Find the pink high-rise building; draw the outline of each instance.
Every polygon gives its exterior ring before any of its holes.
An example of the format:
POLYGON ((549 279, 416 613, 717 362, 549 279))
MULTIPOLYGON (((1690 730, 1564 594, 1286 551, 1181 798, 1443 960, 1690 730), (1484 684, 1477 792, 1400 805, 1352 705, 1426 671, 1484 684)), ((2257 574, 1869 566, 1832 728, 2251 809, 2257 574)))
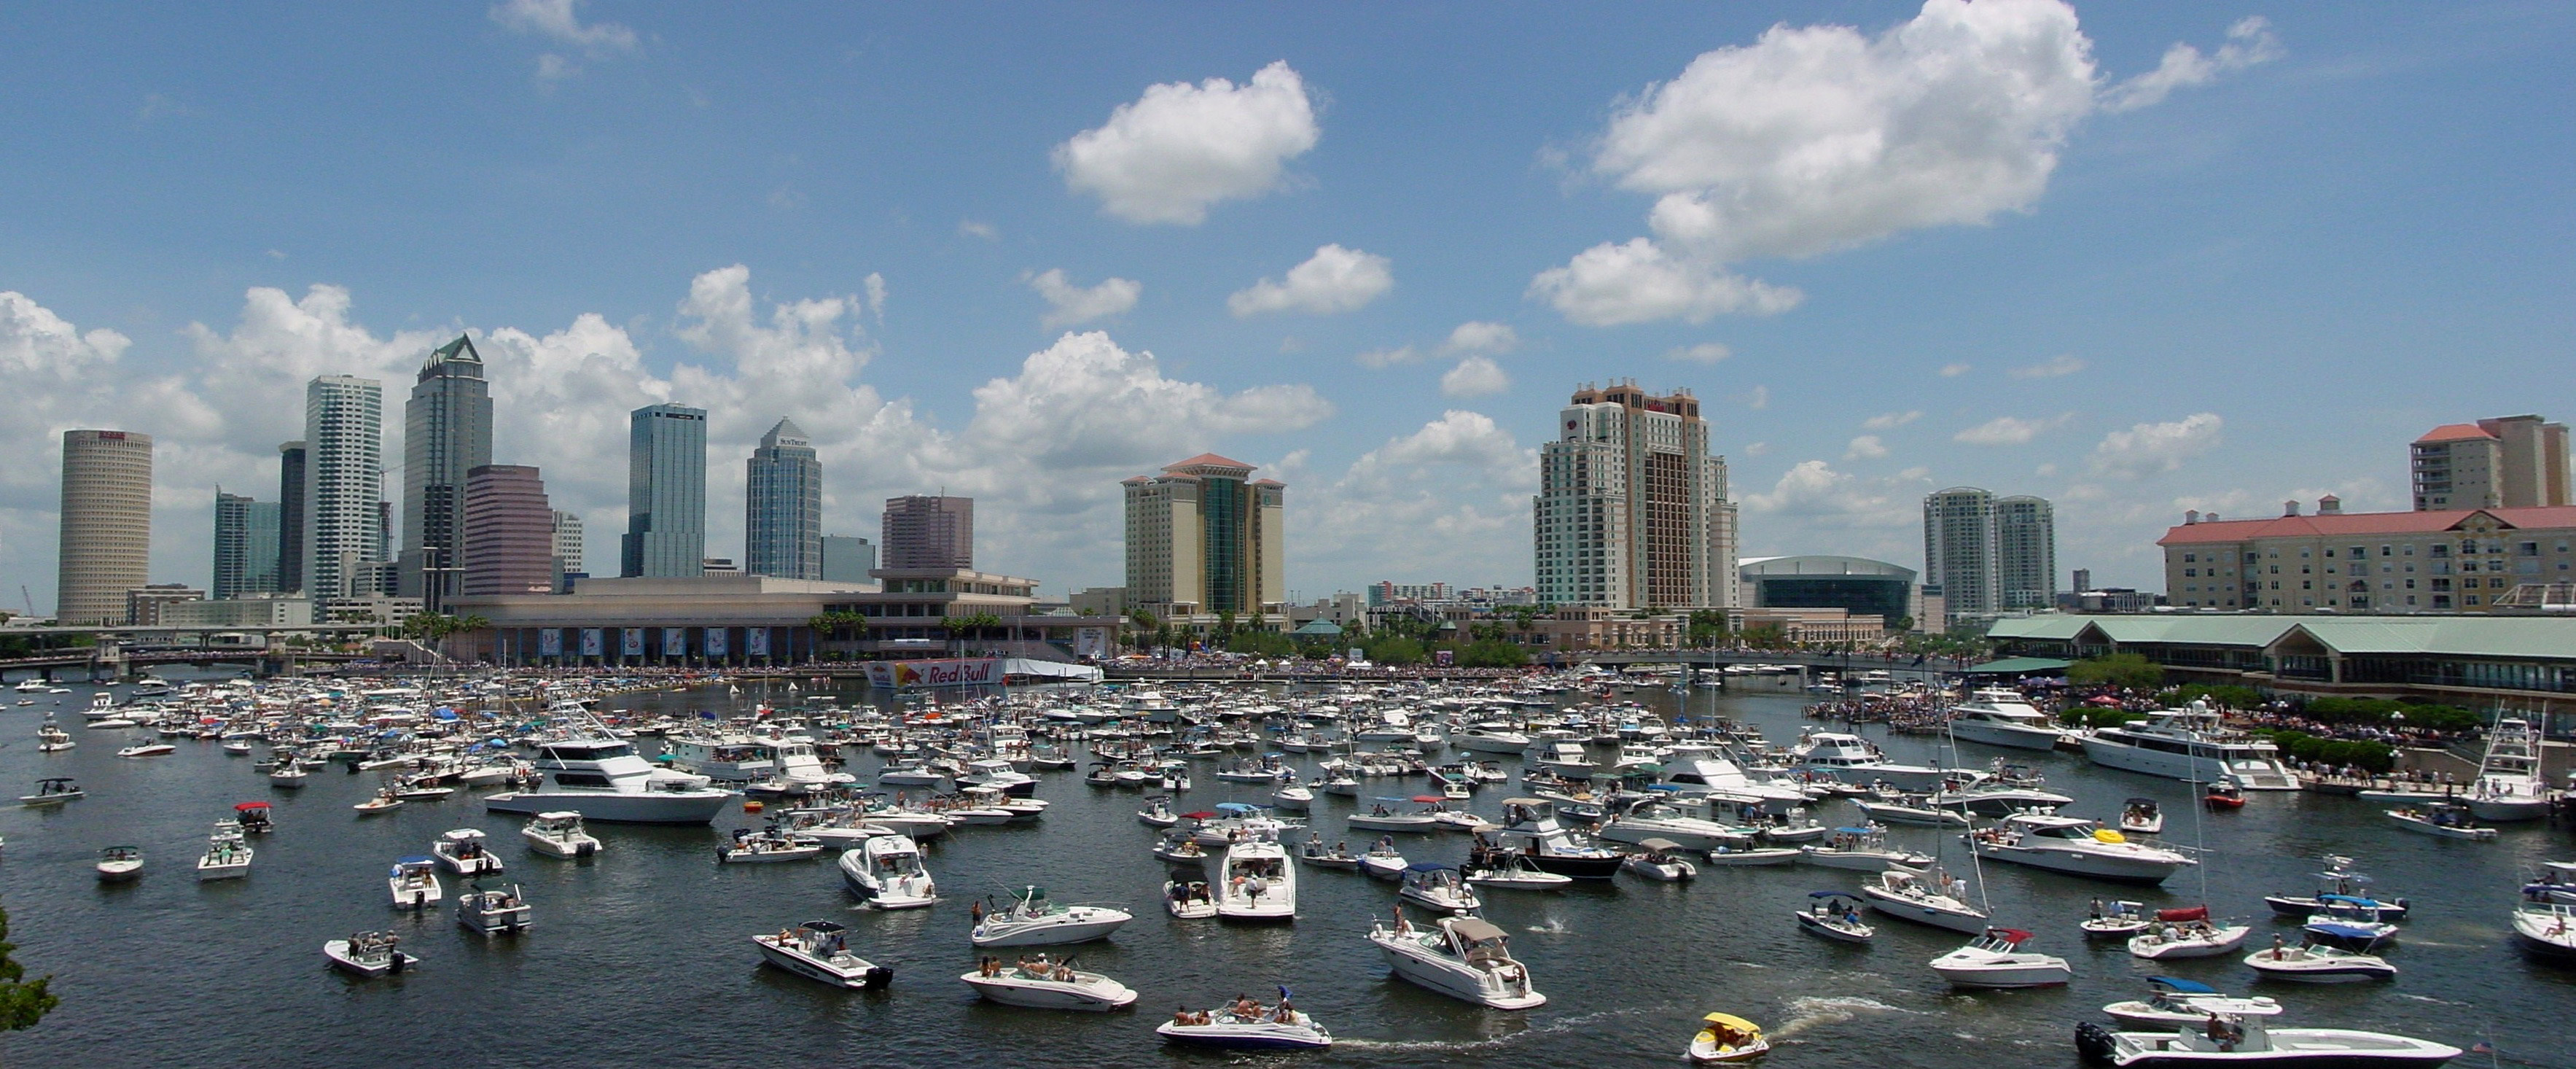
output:
POLYGON ((481 465, 467 471, 463 513, 464 569, 462 592, 467 595, 546 594, 554 590, 554 515, 536 466, 481 465))

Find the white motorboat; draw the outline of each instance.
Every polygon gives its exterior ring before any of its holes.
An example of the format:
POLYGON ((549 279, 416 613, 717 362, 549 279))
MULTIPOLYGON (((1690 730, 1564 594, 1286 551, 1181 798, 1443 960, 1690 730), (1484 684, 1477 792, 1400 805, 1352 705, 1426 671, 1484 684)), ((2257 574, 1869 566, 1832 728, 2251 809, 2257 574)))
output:
POLYGON ((239 878, 248 875, 255 851, 237 834, 228 835, 220 833, 211 838, 207 850, 196 864, 197 879, 202 882, 239 878))
POLYGON ((388 886, 392 904, 395 908, 424 909, 439 903, 443 897, 443 887, 436 873, 438 862, 432 857, 423 855, 400 858, 388 874, 388 886))
POLYGON ((1139 822, 1151 827, 1166 828, 1175 826, 1181 818, 1171 809, 1169 796, 1158 795, 1148 799, 1146 808, 1138 810, 1136 815, 1139 822))
POLYGON ((428 781, 425 779, 396 785, 390 788, 397 799, 411 801, 432 801, 441 800, 456 793, 456 788, 446 786, 428 781))
POLYGON ((55 722, 49 718, 39 727, 37 751, 47 753, 64 751, 77 747, 77 742, 55 722))
POLYGON ((1279 787, 1271 796, 1273 806, 1284 811, 1304 812, 1309 810, 1316 794, 1315 787, 1294 782, 1288 782, 1279 787))
POLYGON ((2236 951, 2250 935, 2252 926, 2213 918, 2206 906, 2159 910, 2149 927, 2128 939, 2127 948, 2132 957, 2149 960, 2160 960, 2222 956, 2236 951))
POLYGON ((292 760, 281 760, 268 772, 268 779, 271 786, 276 788, 297 789, 304 787, 310 774, 292 760))
POLYGON ((1543 871, 1530 864, 1524 855, 1505 851, 1484 851, 1485 865, 1472 860, 1461 870, 1468 885, 1478 888, 1529 891, 1562 891, 1574 882, 1570 877, 1543 871))
POLYGON ((820 840, 771 829, 758 831, 736 828, 729 843, 716 847, 716 857, 720 864, 752 864, 808 861, 820 856, 828 847, 820 840))
POLYGON ((1480 723, 1456 732, 1449 737, 1449 744, 1463 750, 1488 753, 1519 754, 1527 750, 1531 744, 1529 736, 1513 730, 1506 724, 1494 723, 1480 723))
POLYGON ((1698 874, 1698 867, 1682 857, 1680 845, 1670 840, 1659 838, 1651 838, 1637 844, 1641 849, 1628 855, 1621 867, 1623 871, 1651 880, 1663 882, 1680 882, 1694 879, 1698 874))
POLYGON ((2279 894, 2266 896, 2265 901, 2276 914, 2301 917, 2315 913, 2326 906, 2329 894, 2371 899, 2378 906, 2382 917, 2391 920, 2402 920, 2409 908, 2409 900, 2401 896, 2381 896, 2366 893, 2371 877, 2351 868, 2353 858, 2326 855, 2326 870, 2316 874, 2316 879, 2328 886, 2309 896, 2279 894))
POLYGON ((2307 917, 2302 930, 2312 940, 2366 953, 2374 953, 2397 940, 2399 928, 2373 900, 2350 896, 2322 895, 2321 911, 2307 917))
POLYGON ((757 934, 751 937, 767 964, 834 986, 852 989, 882 989, 892 980, 892 970, 872 963, 849 952, 846 945, 847 928, 833 921, 816 920, 773 934, 757 934))
POLYGON ((2525 901, 2517 907, 2511 918, 2518 946, 2536 956, 2563 960, 2576 958, 2576 906, 2556 901, 2525 901))
POLYGON ((1686 1050, 1686 1055, 1693 1064, 1728 1064, 1748 1062, 1758 1059, 1771 1050, 1771 1045, 1758 1026, 1742 1018, 1722 1013, 1710 1013, 1703 1017, 1704 1027, 1696 1033, 1686 1050))
POLYGON ((2105 905, 2097 898, 2089 915, 2079 926, 2088 939, 2128 939, 2144 932, 2153 924, 2141 902, 2126 900, 2115 901, 2105 905))
POLYGON ((1409 866, 1403 874, 1398 897, 1437 912, 1465 914, 1478 909, 1482 904, 1464 882, 1456 868, 1434 862, 1417 862, 1409 866))
POLYGON ((2163 1027, 2196 1027, 2204 1024, 2211 1014, 2220 1014, 2235 1017, 2267 1017, 2279 1015, 2283 1008, 2270 997, 2233 998, 2197 981, 2167 977, 2148 977, 2153 989, 2149 998, 2111 1003, 2103 1007, 2104 1012, 2120 1023, 2147 1029, 2163 1027))
POLYGON ((2053 749, 2071 733, 2060 727, 2046 714, 2029 704, 2019 691, 2009 688, 1981 688, 1972 692, 1969 699, 1951 708, 1947 727, 1950 734, 1960 740, 2008 748, 2045 751, 2053 749))
POLYGON ((1886 828, 1875 824, 1833 828, 1831 838, 1822 844, 1799 847, 1800 861, 1821 867, 1871 872, 1880 872, 1893 865, 1920 869, 1936 863, 1933 856, 1891 847, 1886 842, 1886 828))
POLYGON ((935 881, 923 865, 917 844, 908 836, 893 835, 870 838, 858 848, 842 852, 837 865, 849 890, 873 909, 888 910, 923 908, 939 901, 935 881))
POLYGON ((1349 853, 1345 845, 1340 844, 1327 848, 1319 839, 1311 838, 1298 850, 1297 859, 1301 864, 1336 871, 1355 872, 1360 870, 1360 858, 1349 853))
POLYGON ((1918 870, 1892 866, 1860 889, 1872 910, 1895 918, 1961 932, 1982 934, 1987 928, 1987 914, 1965 902, 1966 884, 1941 869, 1918 870))
POLYGON ((1955 777, 1980 774, 1893 762, 1874 744, 1856 734, 1810 731, 1789 752, 1799 770, 1831 777, 1851 785, 1864 786, 1882 782, 1905 791, 1934 791, 1955 777))
POLYGON ((2264 978, 2313 983, 2360 982, 2393 979, 2398 971, 2382 958, 2315 942, 2296 946, 2284 946, 2276 938, 2275 946, 2251 953, 2242 960, 2264 978))
POLYGON ((1217 894, 1218 915, 1225 919, 1255 921, 1293 921, 1297 903, 1296 874, 1285 849, 1274 839, 1259 839, 1234 843, 1218 856, 1211 882, 1217 894))
POLYGON ((2165 821, 2160 805, 2154 798, 2132 797, 2125 802, 2119 821, 2119 831, 2129 835, 2154 835, 2162 832, 2165 821))
POLYGON ((1164 903, 1171 916, 1178 919, 1211 919, 1218 915, 1213 892, 1205 880, 1183 880, 1176 878, 1167 880, 1164 886, 1164 903))
POLYGON ((533 850, 552 857, 574 859, 594 856, 602 849, 602 841, 586 832, 580 812, 566 810, 537 814, 521 831, 521 836, 533 850))
POLYGON ((1811 891, 1809 908, 1792 912, 1802 931, 1832 940, 1851 943, 1867 943, 1874 938, 1875 928, 1861 921, 1858 907, 1860 900, 1849 893, 1837 891, 1811 891))
POLYGON ((1009 904, 985 910, 970 932, 971 943, 978 948, 1077 944, 1105 938, 1134 918, 1131 913, 1111 908, 1082 905, 1066 905, 1052 902, 1044 889, 1033 885, 1024 887, 1009 904))
POLYGON ((60 805, 85 797, 85 792, 74 779, 67 777, 47 777, 39 780, 35 793, 19 797, 22 805, 33 807, 60 805))
POLYGON ((1246 1016, 1224 1008, 1195 1013, 1187 1011, 1155 1028, 1159 1036, 1172 1043, 1232 1050, 1305 1050, 1329 1048, 1333 1040, 1327 1030, 1308 1015, 1289 1006, 1284 996, 1280 1007, 1258 1008, 1246 1016))
POLYGON ((391 811, 407 804, 406 800, 400 798, 392 787, 387 786, 367 800, 353 805, 352 809, 365 816, 391 811))
POLYGON ((175 752, 176 747, 170 743, 152 742, 145 742, 118 749, 116 756, 122 758, 137 758, 169 755, 175 752))
POLYGON ((504 868, 502 861, 490 851, 486 833, 473 827, 446 831, 433 843, 431 851, 441 867, 461 877, 469 878, 501 874, 504 868))
POLYGON ((1103 1012, 1131 1006, 1137 999, 1137 992, 1099 973, 1076 971, 1041 954, 1008 967, 989 958, 981 968, 959 978, 985 999, 1004 1004, 1031 1008, 1103 1012))
POLYGON ((1399 910, 1394 925, 1376 921, 1366 938, 1383 952, 1399 978, 1454 998, 1502 1010, 1527 1010, 1544 1004, 1547 997, 1535 990, 1527 968, 1508 954, 1508 936, 1498 927, 1480 918, 1452 916, 1437 918, 1427 927, 1415 927, 1399 910))
POLYGON ((2028 932, 2016 929, 1988 928, 1985 933, 1960 948, 1932 960, 1929 966, 1955 988, 2020 988, 2061 985, 2071 982, 2071 968, 2066 959, 2023 949, 2020 945, 2030 937, 2028 932))
MULTIPOLYGON (((1755 841, 1755 829, 1736 826, 1694 815, 1681 806, 1656 797, 1635 800, 1600 825, 1596 833, 1601 840, 1641 845, 1651 837, 1675 842, 1682 848, 1701 851, 1750 847, 1755 841)), ((1705 798, 1692 800, 1700 812, 1707 812, 1705 798)))
POLYGON ((95 865, 98 881, 111 883, 126 882, 138 879, 143 870, 144 858, 140 847, 131 845, 121 845, 103 848, 95 865))
POLYGON ((1400 880, 1404 871, 1409 867, 1409 862, 1388 843, 1381 842, 1359 857, 1359 870, 1373 878, 1391 881, 1400 880))
POLYGON ((593 822, 668 824, 706 824, 737 796, 732 792, 710 787, 708 778, 658 768, 636 754, 632 744, 603 730, 593 734, 544 744, 534 765, 543 779, 536 790, 503 792, 484 799, 488 811, 533 815, 556 811, 574 811, 593 822))
POLYGON ((1666 758, 1659 783, 1685 795, 1702 795, 1754 805, 1774 813, 1785 813, 1810 801, 1809 790, 1794 784, 1756 775, 1726 757, 1717 747, 1705 743, 1687 742, 1675 744, 1666 758))
POLYGON ((533 926, 533 911, 518 885, 486 887, 481 881, 474 881, 458 898, 456 915, 460 926, 481 935, 490 936, 522 932, 533 926))
POLYGON ((1429 812, 1401 812, 1389 809, 1385 803, 1408 801, 1400 798, 1382 798, 1367 811, 1353 813, 1346 820, 1350 829, 1386 832, 1426 833, 1441 830, 1440 824, 1429 812))
POLYGON ((1973 822, 1965 813, 1930 806, 1928 797, 1884 798, 1867 798, 1855 797, 1848 800, 1874 822, 1911 826, 1948 827, 1968 827, 1973 822))
POLYGON ((2496 829, 2477 825, 2470 806, 2456 803, 2437 803, 2420 808, 2403 808, 2383 811, 2402 830, 2439 837, 2480 842, 2493 841, 2499 836, 2496 829))
POLYGON ((2085 1060, 2124 1069, 2181 1069, 2194 1066, 2237 1065, 2284 1066, 2347 1069, 2384 1066, 2431 1069, 2463 1054, 2461 1048, 2395 1034, 2331 1028, 2270 1028, 2259 1020, 2221 1016, 2197 1026, 2151 1031, 2117 1031, 2089 1022, 2078 1026, 2076 1043, 2085 1060))
POLYGON ((2300 784, 2282 763, 2274 744, 2225 730, 2222 714, 2197 699, 2186 708, 2161 710, 2145 721, 2098 729, 2079 738, 2089 760, 2106 767, 2179 780, 2206 783, 2229 782, 2245 790, 2300 790, 2300 784))
POLYGON ((1209 857, 1215 856, 1189 835, 1173 834, 1158 840, 1153 850, 1154 856, 1168 865, 1203 865, 1209 857))
POLYGON ((2177 851, 2130 842, 2125 836, 2089 820, 2038 813, 2022 813, 2006 818, 2001 825, 1976 831, 1964 837, 1979 857, 2100 880, 2146 885, 2159 884, 2197 861, 2177 851))
POLYGON ((1555 804, 1547 800, 1523 797, 1504 800, 1504 825, 1491 834, 1504 846, 1519 850, 1539 869, 1578 879, 1612 880, 1625 858, 1623 853, 1600 845, 1562 825, 1555 814, 1555 804))
POLYGON ((1803 856, 1800 848, 1784 847, 1759 847, 1737 848, 1721 846, 1703 853, 1704 864, 1717 867, 1774 866, 1793 864, 1803 856))
POLYGON ((389 932, 366 932, 357 934, 351 938, 326 941, 322 948, 326 958, 332 966, 360 976, 372 978, 403 972, 417 965, 422 959, 397 949, 399 937, 389 932))
MULTIPOLYGON (((1569 737, 1555 737, 1536 740, 1522 752, 1524 776, 1531 770, 1540 769, 1575 776, 1589 776, 1595 769, 1581 742, 1569 737)), ((1553 735, 1570 736, 1570 732, 1550 732, 1553 735)))
POLYGON ((2476 819, 2494 822, 2538 820, 2547 816, 2554 802, 2541 770, 2543 738, 2540 728, 2530 719, 2500 712, 2488 734, 2487 745, 2478 776, 2466 793, 2465 802, 2476 819))

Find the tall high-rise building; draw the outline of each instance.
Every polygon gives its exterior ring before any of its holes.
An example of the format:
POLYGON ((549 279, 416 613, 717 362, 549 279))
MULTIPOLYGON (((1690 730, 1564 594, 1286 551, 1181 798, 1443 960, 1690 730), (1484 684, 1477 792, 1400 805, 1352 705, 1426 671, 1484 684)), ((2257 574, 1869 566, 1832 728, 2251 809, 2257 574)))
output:
POLYGON ((2569 439, 2567 425, 2546 422, 2538 415, 2518 415, 2437 427, 2410 444, 2410 463, 2415 511, 2563 506, 2571 503, 2569 439))
POLYGON ((2009 610, 2054 608, 2058 588, 2055 569, 2053 507, 2048 500, 2032 496, 2009 496, 1995 500, 1996 578, 2002 607, 2009 610))
POLYGON ((821 580, 835 582, 867 582, 878 563, 877 547, 867 538, 856 536, 825 536, 820 539, 822 566, 821 580))
POLYGON ((1736 599, 1736 505, 1729 499, 1726 462, 1709 450, 1709 426, 1688 390, 1656 397, 1623 380, 1605 388, 1583 385, 1559 413, 1559 439, 1541 446, 1542 490, 1533 498, 1533 537, 1539 602, 1620 609, 1732 606, 1736 599))
POLYGON ((768 431, 747 462, 745 571, 750 574, 795 579, 823 579, 821 536, 821 465, 809 438, 792 420, 782 419, 768 431))
POLYGON ((912 495, 888 499, 882 518, 880 550, 883 567, 890 569, 943 568, 973 568, 973 502, 972 498, 929 495, 912 495))
POLYGON ((349 580, 359 577, 360 566, 384 560, 381 506, 383 502, 382 389, 379 380, 330 374, 312 379, 307 388, 305 434, 304 591, 318 603, 350 597, 349 580))
POLYGON ((226 493, 216 488, 213 548, 212 598, 227 601, 249 595, 277 592, 281 503, 257 501, 248 496, 226 493))
POLYGON ((467 472, 460 519, 463 537, 460 592, 467 595, 545 594, 554 591, 557 574, 554 550, 556 513, 551 509, 538 468, 530 466, 486 464, 467 472))
POLYGON ((621 575, 629 577, 694 577, 703 574, 705 547, 706 410, 668 403, 639 408, 630 414, 629 524, 621 545, 621 575))
POLYGON ((552 551, 559 573, 585 573, 585 536, 583 522, 577 513, 555 509, 552 514, 552 551))
POLYGON ((483 362, 469 338, 463 335, 432 352, 421 367, 405 408, 402 525, 398 550, 400 596, 422 598, 426 609, 437 612, 445 597, 455 594, 463 547, 461 505, 468 471, 492 463, 494 410, 483 362))
POLYGON ((1284 611, 1284 484, 1270 479, 1248 480, 1254 466, 1209 453, 1168 465, 1159 476, 1125 479, 1126 573, 1130 599, 1138 604, 1167 606, 1172 613, 1266 614, 1284 611))
POLYGON ((298 440, 280 444, 280 515, 275 570, 278 592, 291 593, 307 589, 304 552, 307 538, 306 493, 308 448, 306 442, 298 440))
POLYGON ((127 591, 147 585, 151 530, 152 440, 149 435, 121 431, 84 429, 64 431, 58 560, 57 621, 64 624, 122 624, 128 616, 127 591))
POLYGON ((1925 551, 1924 584, 1942 589, 1946 613, 1951 618, 1992 614, 2001 603, 2001 585, 1996 570, 1995 497, 1988 491, 1970 487, 1955 487, 1927 495, 1923 502, 1925 551))

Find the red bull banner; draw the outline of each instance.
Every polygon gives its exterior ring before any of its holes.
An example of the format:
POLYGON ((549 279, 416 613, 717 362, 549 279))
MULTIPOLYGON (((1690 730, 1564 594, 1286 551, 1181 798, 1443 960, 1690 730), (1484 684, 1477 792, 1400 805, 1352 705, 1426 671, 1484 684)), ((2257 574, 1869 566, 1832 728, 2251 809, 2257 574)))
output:
POLYGON ((1003 682, 1002 660, 998 658, 871 662, 866 666, 871 685, 890 688, 998 685, 1003 682))

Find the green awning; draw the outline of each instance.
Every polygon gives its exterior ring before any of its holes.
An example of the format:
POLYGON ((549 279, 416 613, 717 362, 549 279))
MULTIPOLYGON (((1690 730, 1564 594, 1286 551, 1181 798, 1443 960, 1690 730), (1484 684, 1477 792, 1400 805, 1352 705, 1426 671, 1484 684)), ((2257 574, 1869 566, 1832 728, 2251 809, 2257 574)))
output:
POLYGON ((1960 669, 1963 675, 2009 675, 2016 676, 2040 673, 2063 673, 2072 665, 2069 660, 2029 657, 2018 657, 2001 659, 1960 669))

